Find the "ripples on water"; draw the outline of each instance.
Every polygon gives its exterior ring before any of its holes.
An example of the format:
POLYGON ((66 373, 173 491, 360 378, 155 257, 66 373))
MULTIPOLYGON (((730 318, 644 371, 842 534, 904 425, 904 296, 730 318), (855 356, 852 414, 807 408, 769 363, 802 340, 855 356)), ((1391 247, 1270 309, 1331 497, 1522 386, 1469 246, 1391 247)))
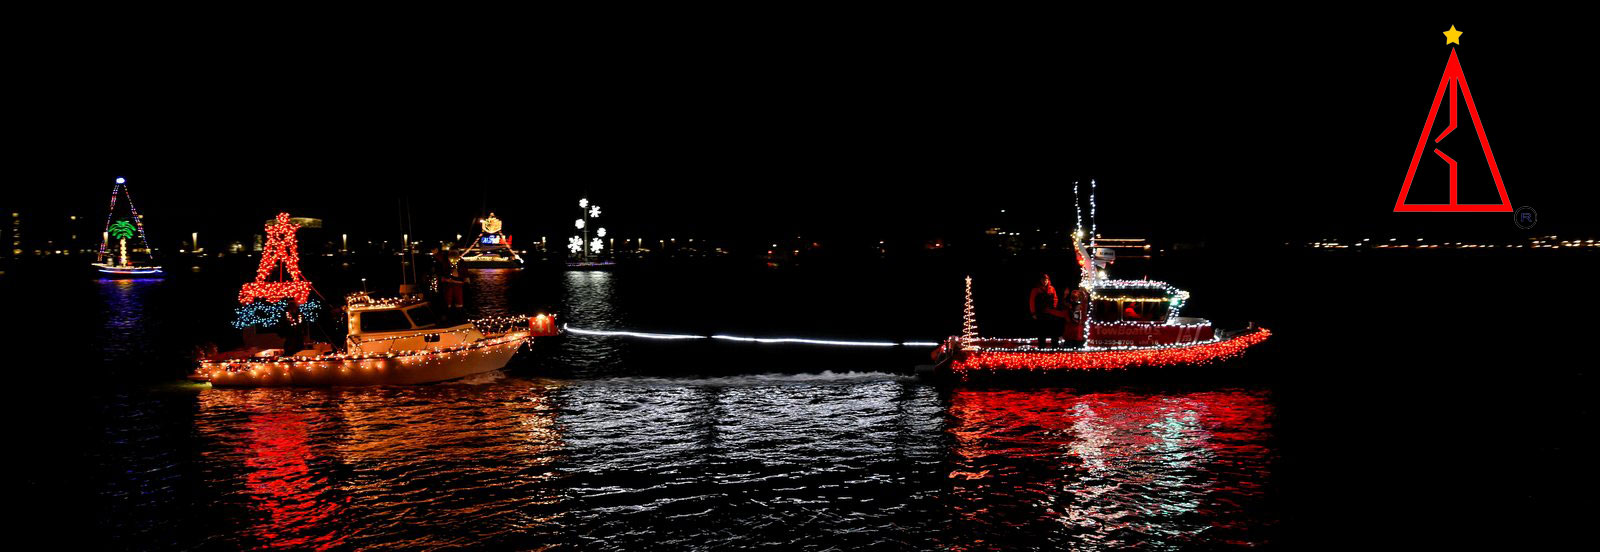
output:
MULTIPOLYGON (((106 460, 119 462, 101 492, 111 508, 104 529, 142 547, 201 544, 269 548, 495 546, 523 548, 562 544, 586 548, 758 546, 960 548, 1260 543, 1271 526, 1263 484, 1271 470, 1269 398, 1265 392, 1234 390, 1168 393, 938 389, 910 378, 880 373, 761 375, 701 379, 623 378, 561 381, 505 377, 413 388, 212 390, 194 396, 191 433, 141 423, 182 415, 175 411, 131 421, 106 460)), ((120 413, 165 407, 145 399, 117 407, 120 413)))
POLYGON ((989 533, 1010 544, 1102 545, 1119 549, 1145 543, 1193 545, 1254 543, 1263 523, 1264 478, 1270 475, 1271 451, 1266 445, 1271 409, 1265 392, 1227 391, 1156 394, 1126 392, 1077 394, 1067 390, 954 391, 949 407, 954 440, 951 477, 955 481, 947 501, 959 525, 971 525, 970 533, 989 533))
MULTIPOLYGON (((97 408, 105 421, 94 456, 98 529, 121 548, 431 549, 444 547, 613 549, 751 547, 778 548, 1099 548, 1269 543, 1276 514, 1266 490, 1273 472, 1271 395, 1266 391, 1233 389, 1101 391, 940 388, 904 375, 870 370, 784 374, 745 373, 713 377, 618 371, 626 341, 586 337, 547 344, 548 362, 573 368, 571 379, 544 379, 544 365, 521 358, 506 370, 441 385, 383 388, 141 391, 120 393, 97 408)), ((612 273, 572 271, 561 275, 560 311, 569 323, 621 328, 626 301, 612 273)), ((494 287, 512 285, 516 271, 481 271, 470 306, 476 315, 518 311, 534 301, 494 287)), ((122 287, 108 286, 104 341, 136 344, 142 323, 122 287)))

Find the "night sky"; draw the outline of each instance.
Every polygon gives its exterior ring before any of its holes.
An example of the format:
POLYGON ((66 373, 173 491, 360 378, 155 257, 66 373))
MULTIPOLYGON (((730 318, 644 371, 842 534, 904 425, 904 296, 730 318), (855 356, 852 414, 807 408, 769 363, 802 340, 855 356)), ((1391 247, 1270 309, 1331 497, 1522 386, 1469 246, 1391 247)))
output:
MULTIPOLYGON (((471 220, 485 209, 498 213, 518 237, 567 235, 582 194, 604 207, 614 235, 729 240, 795 234, 832 240, 923 239, 988 224, 1071 225, 1070 182, 1098 178, 1102 224, 1106 234, 1246 244, 1358 235, 1508 239, 1546 233, 1593 237, 1594 186, 1581 174, 1587 106, 1577 96, 1587 33, 1558 18, 1541 24, 1443 12, 1416 19, 1298 17, 1270 23, 1256 16, 1135 19, 985 14, 635 14, 499 22, 492 28, 440 23, 438 28, 330 23, 270 30, 215 27, 136 32, 78 29, 30 48, 20 68, 25 99, 13 102, 15 127, 0 207, 101 216, 114 176, 127 176, 158 246, 201 232, 205 242, 247 238, 276 210, 317 217, 356 240, 398 236, 397 200, 410 200, 416 236, 442 238, 472 231, 471 220), (1453 25, 1464 32, 1458 54, 1514 206, 1533 205, 1541 219, 1534 231, 1516 230, 1509 214, 1391 213, 1450 50, 1441 32, 1453 25)), ((1464 160, 1480 157, 1464 107, 1456 136, 1464 203, 1495 195, 1488 176, 1464 160)), ((1414 202, 1442 201, 1445 177, 1429 151, 1413 191, 1414 202)))

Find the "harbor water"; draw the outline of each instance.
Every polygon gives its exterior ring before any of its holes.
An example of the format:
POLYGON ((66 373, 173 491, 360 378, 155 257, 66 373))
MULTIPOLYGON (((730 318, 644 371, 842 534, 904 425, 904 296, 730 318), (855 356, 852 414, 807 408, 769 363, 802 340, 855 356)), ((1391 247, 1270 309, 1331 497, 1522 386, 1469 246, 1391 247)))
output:
MULTIPOLYGON (((1201 261, 1159 275, 1195 293, 1190 313, 1233 325, 1252 319, 1274 328, 1275 337, 1224 377, 1052 387, 991 386, 924 380, 911 374, 929 348, 772 347, 750 343, 664 342, 572 334, 538 342, 501 371, 425 386, 315 389, 216 389, 184 382, 195 345, 228 339, 232 292, 251 270, 218 263, 172 266, 165 280, 100 280, 58 267, 18 267, 0 278, 5 297, 15 298, 7 331, 28 331, 40 354, 11 354, 6 371, 24 374, 12 393, 22 462, 15 486, 29 522, 91 547, 125 549, 718 549, 1250 548, 1356 537, 1379 523, 1561 523, 1575 515, 1558 508, 1569 433, 1584 418, 1570 384, 1582 371, 1532 356, 1479 359, 1521 363, 1547 382, 1534 389, 1496 389, 1481 377, 1451 378, 1468 360, 1453 350, 1426 350, 1462 327, 1434 296, 1398 303, 1375 299, 1421 293, 1423 283, 1364 283, 1356 277, 1384 260, 1327 258, 1273 278, 1241 279, 1201 261), (1351 329, 1391 308, 1439 319, 1438 327, 1408 339, 1351 329), (1488 488, 1473 481, 1521 473, 1517 486, 1488 488), (1317 292, 1362 285, 1355 301, 1317 292), (1411 509, 1424 501, 1459 505, 1446 510, 1411 509)), ((472 316, 548 310, 571 326, 589 329, 932 342, 959 329, 963 272, 948 268, 890 265, 771 269, 684 264, 585 272, 546 267, 475 271, 466 302, 472 316)), ((1028 270, 980 273, 975 297, 980 327, 997 333, 1020 328, 1028 270)), ((388 286, 389 263, 309 260, 306 272, 330 298, 366 285, 388 286)), ((1496 306, 1477 331, 1516 332, 1514 308, 1496 306)), ((1481 260, 1446 259, 1428 270, 1457 274, 1481 260)), ((1476 289, 1477 280, 1455 284, 1463 294, 1476 289)))

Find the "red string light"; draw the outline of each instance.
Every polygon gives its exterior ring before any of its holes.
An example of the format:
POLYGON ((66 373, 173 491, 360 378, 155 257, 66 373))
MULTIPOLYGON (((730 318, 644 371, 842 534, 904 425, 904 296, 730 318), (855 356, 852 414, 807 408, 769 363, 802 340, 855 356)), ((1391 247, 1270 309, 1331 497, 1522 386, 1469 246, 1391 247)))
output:
POLYGON ((247 304, 258 298, 268 301, 276 301, 286 298, 292 298, 296 304, 303 304, 308 300, 312 286, 311 282, 305 280, 298 266, 299 260, 297 240, 294 235, 300 226, 290 221, 289 213, 279 213, 274 222, 265 226, 268 237, 258 269, 255 282, 245 284, 241 288, 238 299, 241 304, 247 304), (288 278, 283 281, 270 281, 271 273, 281 265, 288 278))
POLYGON ((1246 349, 1267 339, 1272 333, 1265 327, 1254 332, 1215 342, 1189 346, 1076 351, 1046 352, 1018 350, 981 350, 957 359, 951 367, 954 372, 959 373, 976 370, 1100 370, 1123 369, 1138 366, 1164 366, 1180 364, 1204 364, 1239 355, 1246 349))

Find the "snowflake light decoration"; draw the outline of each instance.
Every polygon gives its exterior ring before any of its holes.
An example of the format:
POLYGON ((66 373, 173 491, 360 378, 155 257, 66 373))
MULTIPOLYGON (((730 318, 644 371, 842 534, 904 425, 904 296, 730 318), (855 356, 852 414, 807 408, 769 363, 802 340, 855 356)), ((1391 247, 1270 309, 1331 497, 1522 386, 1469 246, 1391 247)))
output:
POLYGON ((596 233, 599 237, 591 239, 588 223, 590 219, 598 218, 602 212, 600 206, 590 203, 587 198, 582 198, 579 202, 581 217, 575 220, 574 227, 582 233, 578 236, 572 237, 569 241, 569 248, 575 256, 580 256, 584 262, 590 261, 591 254, 597 253, 604 247, 601 238, 606 236, 606 229, 598 228, 596 233))

